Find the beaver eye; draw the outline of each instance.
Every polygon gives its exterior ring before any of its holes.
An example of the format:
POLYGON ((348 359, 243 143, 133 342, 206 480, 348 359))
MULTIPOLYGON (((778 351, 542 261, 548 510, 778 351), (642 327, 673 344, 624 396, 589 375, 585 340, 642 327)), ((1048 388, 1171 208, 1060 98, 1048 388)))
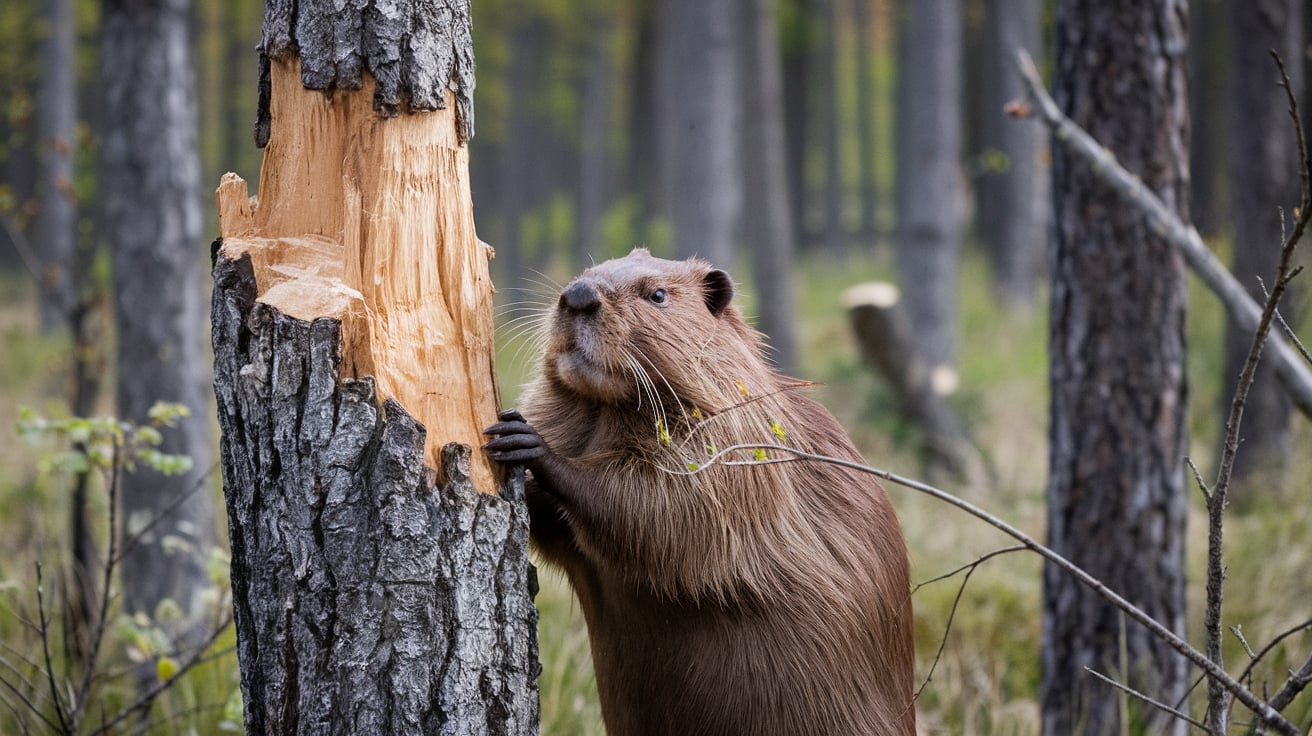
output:
POLYGON ((663 304, 667 301, 668 297, 666 290, 659 288, 653 291, 649 296, 650 301, 655 304, 663 304))

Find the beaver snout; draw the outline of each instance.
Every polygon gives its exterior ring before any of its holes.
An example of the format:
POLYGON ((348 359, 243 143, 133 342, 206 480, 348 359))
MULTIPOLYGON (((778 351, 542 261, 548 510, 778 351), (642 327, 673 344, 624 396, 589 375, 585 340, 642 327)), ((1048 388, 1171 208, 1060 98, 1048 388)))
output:
POLYGON ((581 314, 588 314, 596 312, 600 306, 601 302, 600 296, 595 286, 589 281, 579 279, 568 285, 561 295, 559 302, 560 308, 581 314))

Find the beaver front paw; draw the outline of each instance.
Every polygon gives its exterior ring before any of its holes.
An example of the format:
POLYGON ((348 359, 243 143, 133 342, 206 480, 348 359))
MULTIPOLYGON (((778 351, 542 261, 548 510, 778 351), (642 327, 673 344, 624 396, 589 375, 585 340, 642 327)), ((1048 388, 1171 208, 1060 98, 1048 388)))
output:
POLYGON ((484 434, 495 436, 481 447, 490 459, 503 463, 524 463, 544 457, 548 452, 547 446, 541 435, 528 424, 518 410, 512 408, 502 411, 499 415, 500 422, 484 430, 484 434))

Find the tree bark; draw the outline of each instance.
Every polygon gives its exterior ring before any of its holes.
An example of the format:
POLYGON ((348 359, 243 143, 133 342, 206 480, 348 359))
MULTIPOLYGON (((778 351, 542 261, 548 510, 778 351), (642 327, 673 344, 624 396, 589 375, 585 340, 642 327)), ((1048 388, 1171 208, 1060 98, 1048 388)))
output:
POLYGON ((854 51, 856 72, 857 135, 859 159, 860 225, 861 246, 865 247, 872 246, 878 236, 878 211, 880 203, 875 174, 875 165, 878 147, 875 137, 875 118, 876 102, 872 45, 875 29, 872 23, 872 0, 853 0, 855 35, 854 51))
POLYGON ((237 646, 248 733, 537 734, 538 724, 535 577, 528 559, 522 471, 504 479, 473 446, 499 409, 492 367, 492 291, 485 248, 474 234, 468 168, 473 63, 468 2, 448 3, 439 13, 418 2, 391 7, 398 15, 379 18, 373 6, 344 12, 316 3, 266 7, 259 138, 267 142, 258 202, 249 199, 242 179, 228 174, 218 190, 221 240, 216 254, 212 322, 225 496, 228 508, 237 646))
MULTIPOLYGON (((1178 634, 1184 635, 1184 546, 1186 499, 1182 462, 1186 452, 1185 299, 1184 265, 1179 254, 1134 212, 1119 206, 1114 192, 1096 180, 1088 165, 1061 148, 1054 150, 1054 200, 1057 229, 1050 317, 1050 409, 1049 545, 1178 634)), ((1185 89, 1184 0, 1096 2, 1064 0, 1057 5, 1056 103, 1182 217, 1187 210, 1187 107, 1185 89)), ((1042 715, 1045 734, 1116 734, 1129 725, 1122 722, 1122 695, 1084 673, 1087 666, 1167 703, 1177 703, 1188 687, 1186 662, 1179 654, 1054 566, 1046 566, 1044 580, 1042 715)), ((1183 733, 1184 724, 1149 708, 1132 706, 1131 720, 1152 733, 1183 733)))
POLYGON ((824 181, 823 194, 824 226, 823 247, 833 253, 840 253, 846 244, 842 217, 843 201, 842 144, 842 107, 838 88, 840 75, 839 60, 839 27, 842 22, 838 0, 820 0, 823 4, 823 34, 825 41, 822 46, 821 59, 823 66, 819 76, 817 108, 823 121, 824 149, 824 181))
POLYGON ((1013 63, 1017 47, 1036 53, 1042 52, 1041 9, 1038 0, 986 0, 986 32, 980 121, 981 149, 987 153, 986 160, 998 159, 1000 166, 988 168, 977 180, 979 228, 990 260, 993 289, 998 301, 1016 311, 1032 308, 1047 243, 1050 207, 1048 170, 1042 161, 1046 145, 1046 130, 1039 126, 1018 124, 1004 113, 1005 104, 1024 95, 1023 85, 1013 63))
POLYGON ((196 617, 204 611, 198 596, 210 585, 204 564, 215 535, 214 511, 208 486, 212 454, 202 344, 203 325, 199 260, 200 216, 197 126, 187 0, 140 2, 108 0, 102 5, 102 71, 104 122, 102 177, 112 254, 117 353, 117 413, 126 420, 143 423, 151 406, 160 400, 184 403, 193 414, 165 433, 161 451, 190 456, 194 465, 189 473, 169 477, 144 468, 124 474, 121 488, 125 536, 135 537, 141 529, 151 528, 124 556, 122 571, 124 613, 154 615, 162 600, 176 601, 184 615, 174 634, 184 643, 195 643, 203 632, 196 617), (177 554, 162 545, 169 536, 188 542, 177 554))
MULTIPOLYGON (((1288 223, 1298 200, 1297 145, 1284 94, 1277 85, 1279 75, 1268 51, 1274 49, 1286 60, 1297 60, 1303 48, 1303 0, 1252 0, 1230 4, 1230 27, 1238 40, 1230 52, 1229 153, 1228 165, 1234 232, 1232 273, 1258 304, 1264 301, 1263 283, 1271 288, 1288 223)), ((1268 487, 1278 481, 1290 455, 1292 404, 1276 377, 1270 358, 1260 364, 1245 405, 1241 447, 1234 464, 1236 501, 1250 500, 1259 491, 1254 474, 1261 471, 1268 487)), ((1225 393, 1220 415, 1228 414, 1238 376, 1251 346, 1253 332, 1226 321, 1225 393)), ((1302 96, 1302 68, 1298 62, 1287 65, 1295 96, 1302 96)), ((1284 313, 1297 313, 1296 298, 1283 305, 1284 313)))
POLYGON ((75 54, 76 20, 72 0, 50 0, 44 4, 45 35, 41 42, 41 62, 42 72, 38 105, 41 175, 38 188, 39 210, 35 230, 43 270, 39 287, 41 327, 48 332, 68 327, 78 300, 76 242, 76 204, 73 189, 73 162, 75 146, 76 102, 75 54))
POLYGON ((738 175, 735 49, 735 3, 731 0, 661 0, 657 13, 657 37, 663 89, 658 108, 665 189, 679 257, 701 256, 722 269, 732 267, 734 221, 741 203, 741 182, 738 175))
POLYGON ((961 117, 961 0, 918 0, 904 4, 903 31, 900 35, 896 130, 897 207, 896 264, 905 292, 905 304, 924 356, 935 365, 955 363, 957 271, 959 254, 961 117))
POLYGON ((792 264, 794 227, 787 182, 782 76, 777 26, 770 3, 763 0, 740 0, 744 69, 742 89, 744 118, 743 132, 744 234, 752 255, 752 275, 759 298, 756 303, 760 328, 769 338, 771 359, 781 371, 788 372, 795 368, 797 356, 794 289, 792 264))
POLYGON ((373 379, 341 379, 346 326, 336 318, 297 319, 259 301, 254 261, 248 254, 235 261, 221 256, 215 270, 214 307, 215 386, 223 432, 223 464, 232 546, 232 581, 247 734, 374 733, 476 734, 537 734, 535 578, 527 556, 527 519, 519 477, 509 499, 478 492, 470 478, 470 447, 452 442, 442 450, 444 484, 432 487, 424 464, 425 428, 392 399, 379 408, 373 379))
POLYGON ((1200 232, 1210 236, 1218 234, 1229 221, 1228 187, 1224 181, 1227 143, 1226 136, 1227 96, 1223 94, 1208 94, 1203 92, 1225 89, 1228 77, 1230 30, 1230 0, 1193 0, 1190 4, 1189 28, 1190 32, 1189 57, 1190 103, 1190 210, 1194 225, 1200 232))

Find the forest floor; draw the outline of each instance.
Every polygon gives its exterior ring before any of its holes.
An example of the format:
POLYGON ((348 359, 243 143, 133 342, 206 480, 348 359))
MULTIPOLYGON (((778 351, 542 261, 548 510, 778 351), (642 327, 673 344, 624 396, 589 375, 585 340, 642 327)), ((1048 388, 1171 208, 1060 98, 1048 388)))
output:
MULTIPOLYGON (((947 480, 941 484, 1038 538, 1043 538, 1046 471, 1046 304, 1041 297, 1029 314, 1007 314, 990 296, 983 262, 968 256, 961 277, 960 389, 952 401, 969 424, 993 474, 987 488, 959 489, 947 480)), ((69 352, 65 343, 37 338, 30 286, 12 277, 0 284, 0 426, 12 434, 0 446, 0 665, 38 657, 40 645, 25 622, 35 619, 35 564, 39 558, 52 570, 59 564, 66 537, 67 483, 39 469, 44 450, 17 441, 12 429, 20 406, 59 415, 51 376, 60 375, 69 352)), ((1041 564, 1035 555, 1016 552, 986 562, 971 577, 959 603, 941 656, 917 704, 922 733, 951 734, 1032 734, 1038 731, 1041 564)), ((1228 523, 1226 625, 1238 625, 1255 650, 1274 635, 1311 617, 1312 513, 1304 479, 1312 475, 1312 426, 1296 419, 1293 466, 1282 475, 1234 491, 1256 496, 1244 513, 1232 513, 1228 523)), ((800 377, 818 381, 817 396, 833 410, 873 466, 920 478, 915 433, 897 419, 890 391, 862 366, 836 294, 856 282, 891 278, 891 265, 879 257, 818 257, 798 269, 800 377)), ((585 627, 568 587, 557 571, 542 569, 540 595, 543 735, 551 736, 603 734, 585 627)), ((910 490, 888 486, 912 551, 913 583, 938 577, 1012 542, 985 524, 910 490)), ((1190 454, 1207 479, 1214 472, 1220 413, 1222 314, 1215 300, 1191 280, 1189 330, 1190 454)), ((237 688, 235 659, 230 651, 183 681, 181 691, 158 706, 156 734, 177 733, 181 721, 197 734, 223 733, 233 728, 233 694, 237 688)), ((958 576, 920 588, 914 596, 919 679, 928 677, 962 578, 958 576)), ((1206 531, 1202 497, 1190 478, 1188 625, 1191 640, 1200 644, 1206 531)), ((511 339, 498 347, 503 404, 512 405, 532 365, 526 349, 511 339)), ((1290 638, 1255 674, 1255 682, 1277 685, 1312 646, 1312 632, 1290 638)), ((106 660, 107 671, 124 671, 131 633, 117 635, 106 660)), ((1288 713, 1305 726, 1312 720, 1312 696, 1305 692, 1288 713)), ((1248 659, 1239 639, 1226 640, 1226 660, 1234 672, 1248 659)), ((750 278, 737 272, 744 313, 753 314, 750 278)), ((9 713, 0 708, 0 733, 14 732, 9 713)), ((107 708, 127 694, 110 688, 107 708)), ((1192 700, 1196 712, 1203 697, 1201 688, 1192 700)), ((550 274, 562 283, 570 274, 550 274)))

